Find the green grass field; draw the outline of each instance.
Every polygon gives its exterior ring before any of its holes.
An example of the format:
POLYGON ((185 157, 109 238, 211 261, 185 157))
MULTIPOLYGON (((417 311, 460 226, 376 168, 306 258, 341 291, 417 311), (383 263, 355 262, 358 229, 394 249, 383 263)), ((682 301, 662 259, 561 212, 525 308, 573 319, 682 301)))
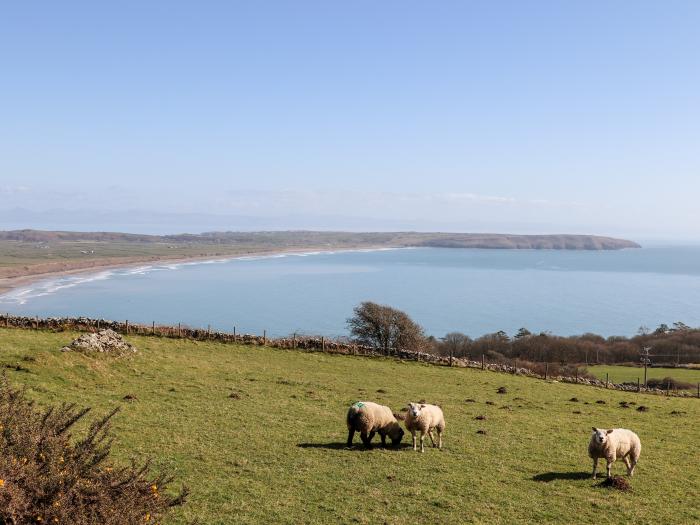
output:
MULTIPOLYGON (((636 382, 638 377, 643 384, 644 378, 644 369, 641 367, 619 366, 613 365, 599 365, 586 367, 589 372, 600 379, 605 380, 607 372, 610 381, 615 383, 630 382, 636 382)), ((700 369, 668 368, 662 368, 647 368, 647 375, 648 379, 655 378, 662 379, 667 377, 671 377, 677 380, 697 385, 700 381, 700 369)))
MULTIPOLYGON (((96 416, 116 406, 123 407, 115 422, 115 453, 118 460, 154 458, 157 467, 171 470, 192 492, 189 503, 168 522, 183 524, 197 517, 202 524, 265 523, 521 523, 544 522, 575 523, 700 523, 700 477, 697 442, 700 401, 613 391, 474 370, 442 368, 417 363, 142 337, 128 338, 141 350, 135 357, 118 358, 58 352, 75 334, 0 329, 0 361, 13 385, 28 385, 29 395, 42 404, 69 401, 94 407, 96 416), (427 449, 422 455, 405 446, 397 450, 344 449, 346 408, 356 400, 375 400, 399 409, 409 401, 423 398, 443 406, 447 423, 444 450, 427 449), (591 465, 586 453, 591 426, 632 428, 642 437, 643 451, 631 492, 623 493, 597 487, 589 477, 591 465), (648 412, 618 408, 621 399, 650 407, 648 412), (504 396, 495 392, 501 385, 509 390, 504 396), (136 395, 136 401, 123 401, 126 394, 136 395), (18 363, 27 370, 8 368, 18 363)), ((624 466, 617 463, 613 472, 621 474, 624 466)))

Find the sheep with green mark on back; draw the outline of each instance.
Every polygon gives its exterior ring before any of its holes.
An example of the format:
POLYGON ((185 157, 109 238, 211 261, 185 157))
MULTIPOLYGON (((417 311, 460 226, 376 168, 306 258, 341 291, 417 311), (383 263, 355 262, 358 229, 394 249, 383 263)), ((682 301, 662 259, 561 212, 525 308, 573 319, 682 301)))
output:
POLYGON ((365 401, 358 401, 349 408, 346 419, 348 430, 348 435, 347 446, 351 448, 354 435, 356 431, 360 431, 362 441, 366 447, 370 447, 375 433, 379 433, 381 437, 382 445, 386 447, 386 438, 388 435, 395 447, 399 444, 403 436, 404 432, 401 428, 395 416, 390 408, 376 403, 365 401))

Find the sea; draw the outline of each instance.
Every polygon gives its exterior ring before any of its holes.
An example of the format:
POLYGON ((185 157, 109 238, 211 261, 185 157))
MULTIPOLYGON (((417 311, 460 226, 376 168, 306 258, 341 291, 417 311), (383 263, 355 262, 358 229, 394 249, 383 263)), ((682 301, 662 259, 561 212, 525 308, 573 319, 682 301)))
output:
POLYGON ((333 337, 348 336, 347 320, 361 301, 372 301, 404 310, 430 334, 439 338, 450 332, 460 332, 476 337, 501 330, 512 335, 522 327, 536 333, 545 332, 561 335, 596 333, 605 336, 632 336, 642 327, 650 328, 679 321, 691 326, 700 326, 700 246, 659 246, 616 251, 510 250, 416 248, 297 253, 166 264, 152 264, 46 279, 0 296, 0 312, 43 317, 82 316, 149 324, 177 325, 221 330, 281 337, 292 333, 333 337))

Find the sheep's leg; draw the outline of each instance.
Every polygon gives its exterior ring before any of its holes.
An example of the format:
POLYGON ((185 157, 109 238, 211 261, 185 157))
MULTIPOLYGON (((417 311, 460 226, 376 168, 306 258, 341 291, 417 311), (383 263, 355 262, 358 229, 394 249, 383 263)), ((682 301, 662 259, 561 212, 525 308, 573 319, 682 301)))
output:
POLYGON ((386 434, 382 432, 380 432, 381 442, 383 447, 386 447, 386 434))
POLYGON ((439 429, 437 432, 438 436, 438 448, 441 449, 442 449, 442 433, 439 429))
POLYGON ((369 437, 366 432, 361 432, 361 437, 362 441, 367 448, 371 447, 371 440, 374 434, 374 432, 370 432, 369 437))
POLYGON ((354 429, 350 429, 348 435, 347 443, 347 447, 351 447, 353 443, 354 433, 355 435, 355 431, 354 429))
POLYGON ((631 476, 630 471, 631 473, 631 466, 629 456, 626 456, 622 458, 626 466, 628 476, 631 476))
POLYGON ((421 453, 425 452, 424 451, 424 445, 425 435, 423 431, 421 431, 420 441, 421 445, 421 453))
POLYGON ((634 474, 634 471, 637 463, 637 459, 634 457, 632 457, 631 460, 631 465, 629 469, 629 475, 631 478, 634 474))
POLYGON ((595 481, 597 474, 598 458, 593 458, 593 469, 592 476, 595 481))
POLYGON ((412 434, 413 450, 415 451, 417 450, 417 446, 416 431, 414 430, 412 430, 412 434))
POLYGON ((607 466, 607 478, 612 478, 612 477, 611 471, 613 463, 615 460, 611 458, 606 458, 607 466))
POLYGON ((430 429, 428 430, 428 434, 431 440, 434 449, 436 446, 436 444, 433 435, 433 431, 434 430, 430 429))

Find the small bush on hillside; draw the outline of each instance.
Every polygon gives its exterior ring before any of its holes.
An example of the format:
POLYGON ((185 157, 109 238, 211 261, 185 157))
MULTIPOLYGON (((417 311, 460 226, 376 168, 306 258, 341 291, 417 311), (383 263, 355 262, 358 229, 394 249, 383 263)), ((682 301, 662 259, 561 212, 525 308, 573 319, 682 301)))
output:
POLYGON ((673 390, 684 389, 692 389, 697 386, 693 384, 688 382, 677 380, 671 377, 666 377, 662 379, 653 378, 648 380, 646 385, 650 388, 654 388, 665 389, 669 388, 673 390))
POLYGON ((38 524, 117 525, 141 523, 155 523, 163 517, 171 507, 183 504, 186 494, 186 488, 176 497, 164 493, 172 479, 162 476, 149 477, 149 465, 122 467, 112 465, 108 460, 111 446, 110 421, 117 410, 92 423, 82 436, 73 439, 69 431, 88 413, 89 409, 77 409, 75 405, 62 405, 41 410, 25 397, 24 392, 11 388, 3 377, 0 381, 0 525, 38 524))

